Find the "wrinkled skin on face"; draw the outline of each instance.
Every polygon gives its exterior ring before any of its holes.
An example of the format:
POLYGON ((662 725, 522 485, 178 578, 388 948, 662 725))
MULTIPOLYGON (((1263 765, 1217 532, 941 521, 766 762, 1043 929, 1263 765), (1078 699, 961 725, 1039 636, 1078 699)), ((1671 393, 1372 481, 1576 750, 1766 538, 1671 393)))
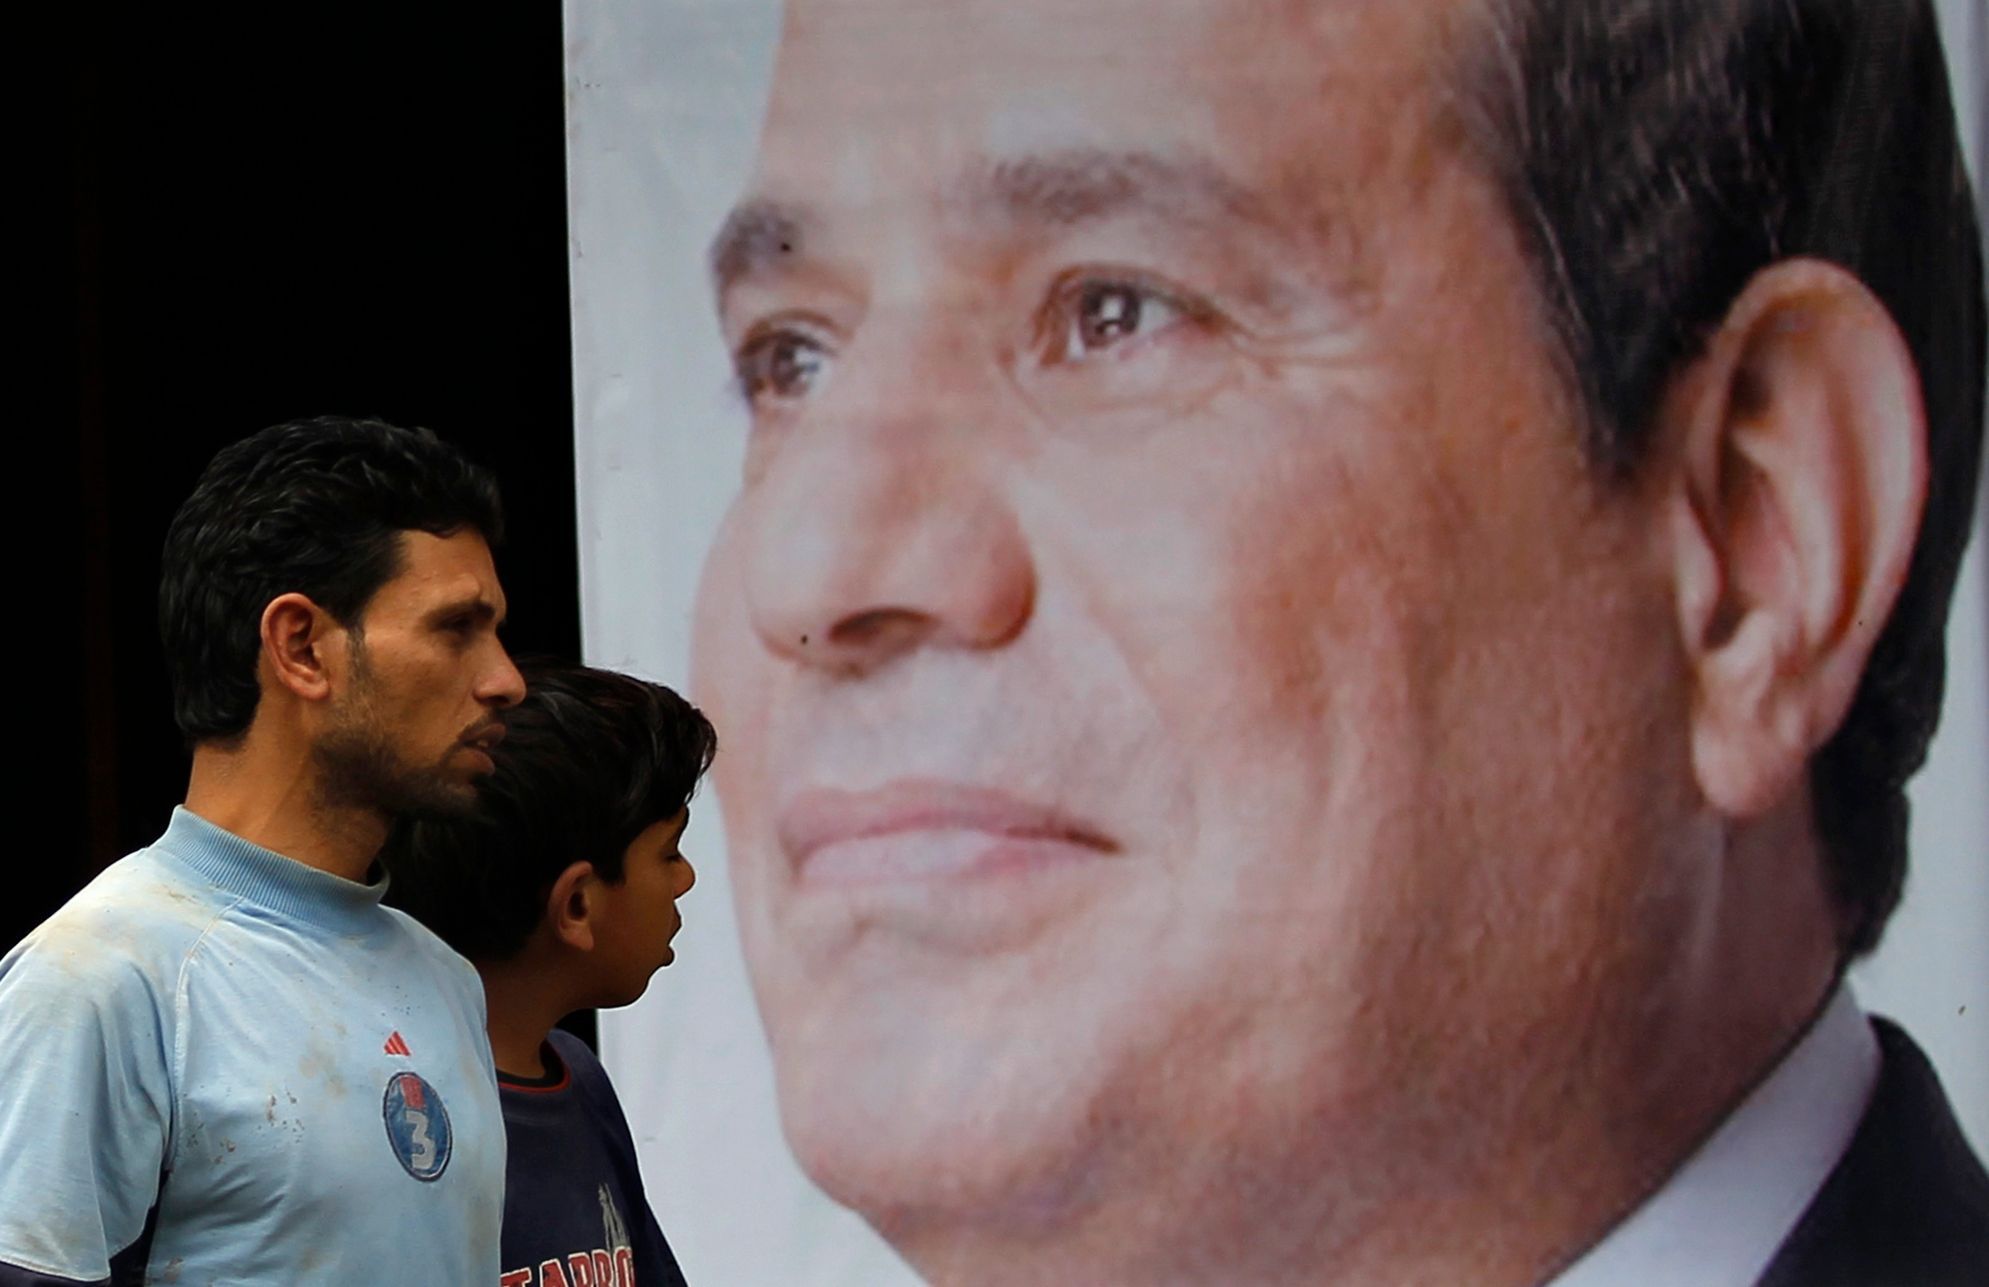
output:
POLYGON ((717 770, 746 950, 775 1056, 785 1130, 804 1166, 934 1276, 988 1281, 1111 1263, 1127 1278, 1220 1277, 1247 1246, 1264 1282, 1391 1230, 1441 1227, 1447 1204, 1499 1169, 1512 1123, 1568 1114, 1662 1068, 1671 953, 1706 871, 1679 723, 1687 701, 1647 504, 1594 482, 1507 216, 1440 107, 1451 32, 1416 6, 806 0, 791 7, 756 179, 716 251, 720 314, 754 418, 744 483, 706 570, 697 619, 697 690, 729 741, 717 770))

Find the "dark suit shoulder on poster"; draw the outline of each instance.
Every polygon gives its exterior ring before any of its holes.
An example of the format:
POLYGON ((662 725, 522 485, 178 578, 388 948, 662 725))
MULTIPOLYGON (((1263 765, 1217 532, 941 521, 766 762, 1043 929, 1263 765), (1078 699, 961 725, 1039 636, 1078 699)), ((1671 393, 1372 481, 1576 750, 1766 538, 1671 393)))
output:
POLYGON ((1880 1079, 1850 1146, 1763 1276, 1760 1287, 1830 1287, 1837 1284, 1978 1284, 1989 1280, 1989 1178, 1960 1130, 1934 1069, 1913 1041, 1895 1025, 1878 1018, 1874 1023, 1884 1057, 1880 1079))

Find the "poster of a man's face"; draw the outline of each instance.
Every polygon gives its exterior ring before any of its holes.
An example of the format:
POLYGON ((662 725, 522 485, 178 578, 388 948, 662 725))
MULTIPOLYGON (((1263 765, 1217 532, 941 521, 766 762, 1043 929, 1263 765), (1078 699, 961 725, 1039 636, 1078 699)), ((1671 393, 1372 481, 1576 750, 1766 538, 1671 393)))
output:
MULTIPOLYGON (((1905 817, 1890 805, 1932 693, 1866 671, 1924 672, 1972 511, 1981 434, 1980 258, 1959 169, 1907 185, 1924 208, 1908 246, 1865 254, 1873 182, 1955 159, 1950 119, 1901 115, 1860 158, 1833 118, 1940 66, 1930 27, 1816 3, 1786 32, 1759 6, 1448 4, 797 0, 778 14, 710 3, 679 14, 680 50, 731 51, 734 102, 622 103, 706 194, 614 198, 607 110, 577 99, 575 205, 583 460, 595 516, 647 512, 645 529, 604 523, 586 582, 595 659, 687 669, 720 731, 725 874, 743 961, 767 1047, 784 1145, 811 1181, 934 1281, 1543 1281, 1650 1197, 1805 1033, 1890 911, 1905 817), (740 445, 715 481, 708 447, 650 448, 616 434, 697 410, 629 407, 617 327, 669 338, 715 311, 740 445), (584 260, 653 234, 707 244, 705 298, 655 300, 663 280, 590 289, 584 260), (626 476, 687 470, 706 489, 652 577, 660 484, 626 476), (746 147, 708 180, 689 161, 746 147), (1857 201, 1821 190, 1850 164, 1857 201), (1665 48, 1690 66, 1622 61, 1665 48)), ((752 1048, 685 1045, 696 1003, 680 1001, 619 1070, 758 1059, 752 1048)), ((804 1212, 787 1219, 819 1282, 858 1272, 804 1212)), ((671 1228, 691 1267, 700 1231, 671 1228)))

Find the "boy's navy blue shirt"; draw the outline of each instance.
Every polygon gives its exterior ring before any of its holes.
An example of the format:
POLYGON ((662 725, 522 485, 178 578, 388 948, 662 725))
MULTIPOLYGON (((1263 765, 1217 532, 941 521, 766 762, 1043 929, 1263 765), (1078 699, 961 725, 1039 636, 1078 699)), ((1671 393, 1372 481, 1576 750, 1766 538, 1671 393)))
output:
POLYGON ((543 1084, 498 1077, 508 1144, 500 1287, 684 1287, 682 1273, 646 1201, 626 1120, 605 1070, 582 1041, 555 1029, 547 1042, 557 1062, 543 1084))

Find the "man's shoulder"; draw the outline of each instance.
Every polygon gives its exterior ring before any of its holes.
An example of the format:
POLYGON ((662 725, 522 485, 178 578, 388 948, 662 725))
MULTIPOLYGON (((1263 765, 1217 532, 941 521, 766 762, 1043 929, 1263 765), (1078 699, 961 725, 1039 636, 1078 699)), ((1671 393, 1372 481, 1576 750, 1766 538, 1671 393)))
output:
POLYGON ((419 920, 399 908, 382 904, 379 910, 396 933, 398 949, 430 963, 440 978, 445 979, 476 998, 480 1007, 483 996, 483 986, 474 966, 419 920))
POLYGON ((1989 1265, 1989 1177, 1960 1129, 1933 1066, 1903 1030, 1883 1019, 1873 1021, 1884 1058, 1878 1084, 1850 1145, 1761 1280, 1764 1287, 1802 1287, 1892 1281, 1935 1284, 1980 1282, 1983 1265, 1989 1265))
POLYGON ((182 966, 203 938, 226 913, 232 899, 175 862, 165 851, 148 847, 115 862, 0 958, 0 1002, 11 1004, 30 994, 52 993, 80 999, 123 995, 148 984, 170 990, 182 966))

